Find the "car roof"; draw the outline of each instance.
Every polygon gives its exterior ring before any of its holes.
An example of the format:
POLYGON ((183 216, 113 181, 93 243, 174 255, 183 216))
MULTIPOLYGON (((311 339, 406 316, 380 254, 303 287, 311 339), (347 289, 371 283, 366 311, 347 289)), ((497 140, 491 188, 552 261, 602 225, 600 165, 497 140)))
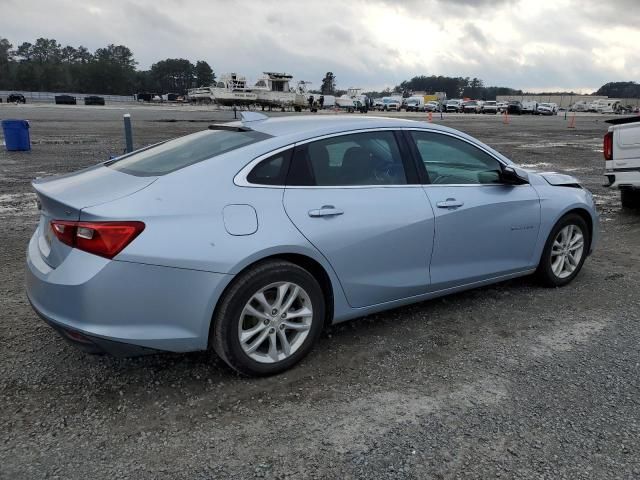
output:
POLYGON ((246 149, 254 149, 261 154, 299 142, 313 139, 327 135, 338 134, 370 129, 393 129, 414 128, 444 133, 459 137, 488 151, 507 164, 512 164, 512 161, 489 146, 461 131, 441 125, 429 122, 386 117, 368 116, 356 114, 346 115, 322 114, 318 115, 293 115, 269 118, 242 122, 238 121, 226 124, 226 128, 248 129, 268 134, 270 138, 243 148, 246 149))
POLYGON ((265 120, 246 122, 234 122, 229 125, 247 128, 276 137, 293 137, 287 140, 293 140, 311 138, 318 136, 364 129, 381 128, 427 128, 451 133, 458 132, 450 128, 431 123, 385 117, 378 117, 359 115, 348 116, 328 115, 297 115, 278 117, 271 117, 265 120))

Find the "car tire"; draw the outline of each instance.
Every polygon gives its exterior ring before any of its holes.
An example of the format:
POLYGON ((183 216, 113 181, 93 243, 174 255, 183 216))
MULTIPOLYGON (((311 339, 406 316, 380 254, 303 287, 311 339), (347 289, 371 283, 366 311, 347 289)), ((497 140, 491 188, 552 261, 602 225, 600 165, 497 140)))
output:
MULTIPOLYGON (((277 374, 290 368, 307 355, 320 335, 325 321, 325 304, 323 292, 317 280, 306 270, 288 261, 273 260, 258 264, 238 276, 225 293, 214 315, 210 336, 210 344, 218 355, 232 368, 243 375, 252 376, 265 376, 277 374), (292 321, 285 318, 278 308, 277 292, 285 285, 290 285, 282 297, 280 303, 295 291, 295 286, 300 290, 292 306, 298 307, 294 314, 310 308, 311 314, 304 318, 297 317, 292 321), (250 308, 262 315, 260 317, 245 313, 246 308, 250 308), (283 335, 292 351, 287 355, 282 339, 283 335), (255 297, 261 293, 267 304, 258 302, 255 297), (250 334, 242 345, 241 339, 242 332, 250 334), (255 341, 258 345, 254 352, 246 352, 255 346, 255 341), (267 313, 265 307, 274 309, 267 313), (271 351, 272 347, 275 353, 274 358, 271 351)), ((291 312, 289 308, 284 314, 291 312)))
POLYGON ((591 243, 591 234, 583 217, 573 212, 562 217, 551 230, 543 251, 536 273, 539 280, 546 287, 561 287, 571 282, 579 273, 589 252, 591 243), (581 247, 573 248, 580 243, 579 237, 573 235, 576 231, 581 237, 581 247), (563 232, 568 233, 566 243, 562 241, 563 232), (575 254, 579 252, 579 258, 575 260, 575 254), (574 258, 574 262, 569 261, 574 258))
POLYGON ((622 207, 628 209, 640 209, 640 190, 636 190, 631 188, 620 188, 621 201, 622 207))

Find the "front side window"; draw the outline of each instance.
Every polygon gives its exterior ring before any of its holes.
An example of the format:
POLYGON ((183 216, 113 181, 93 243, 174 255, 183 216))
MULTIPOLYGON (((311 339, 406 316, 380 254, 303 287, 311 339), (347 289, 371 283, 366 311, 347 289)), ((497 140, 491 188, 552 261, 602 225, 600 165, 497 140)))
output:
POLYGON ((253 131, 211 130, 206 130, 174 139, 120 158, 105 164, 111 168, 126 173, 138 176, 160 176, 219 155, 271 137, 265 133, 253 131))
POLYGON ((447 135, 430 132, 411 131, 411 133, 422 161, 426 169, 431 184, 501 184, 501 164, 493 157, 466 141, 447 135))
POLYGON ((344 135, 316 141, 297 147, 289 170, 288 185, 324 186, 404 185, 407 180, 400 152, 393 131, 379 131, 344 135))

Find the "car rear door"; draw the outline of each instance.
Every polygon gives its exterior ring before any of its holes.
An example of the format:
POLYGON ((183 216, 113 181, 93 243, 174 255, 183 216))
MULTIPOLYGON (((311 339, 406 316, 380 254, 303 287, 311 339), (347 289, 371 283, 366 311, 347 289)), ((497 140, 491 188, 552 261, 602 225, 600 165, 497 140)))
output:
POLYGON ((430 268, 432 288, 437 290, 531 269, 536 263, 534 252, 540 228, 540 203, 538 195, 534 188, 527 184, 515 185, 503 183, 501 173, 501 163, 490 154, 464 139, 444 133, 412 130, 408 133, 426 175, 424 188, 435 211, 435 236, 430 268))
POLYGON ((350 305, 354 307, 362 307, 418 295, 428 291, 430 282, 428 265, 432 250, 434 229, 434 215, 424 191, 418 181, 415 166, 405 144, 398 143, 398 134, 390 130, 382 130, 336 135, 297 145, 292 159, 283 200, 286 212, 299 231, 327 258, 339 278, 350 305))

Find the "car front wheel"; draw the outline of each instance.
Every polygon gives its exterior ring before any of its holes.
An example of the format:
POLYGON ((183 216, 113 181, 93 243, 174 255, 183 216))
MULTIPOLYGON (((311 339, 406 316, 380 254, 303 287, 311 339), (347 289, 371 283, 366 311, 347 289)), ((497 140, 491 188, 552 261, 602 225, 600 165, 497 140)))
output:
POLYGON ((216 352, 227 364, 240 373, 252 376, 263 376, 276 374, 288 369, 306 356, 321 333, 325 316, 324 298, 319 284, 311 274, 297 265, 284 261, 269 261, 251 268, 237 278, 224 296, 215 314, 210 343, 216 352))
POLYGON ((583 265, 590 248, 590 233, 584 219, 579 214, 568 214, 560 219, 551 231, 545 246, 537 272, 538 277, 544 285, 551 287, 559 287, 568 284, 577 276, 583 265))

